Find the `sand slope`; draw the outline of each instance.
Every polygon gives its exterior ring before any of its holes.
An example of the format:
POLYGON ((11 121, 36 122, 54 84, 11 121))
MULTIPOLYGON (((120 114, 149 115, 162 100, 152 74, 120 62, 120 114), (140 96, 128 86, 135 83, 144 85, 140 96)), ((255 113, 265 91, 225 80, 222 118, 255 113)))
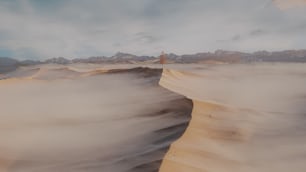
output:
POLYGON ((210 67, 204 70, 185 69, 196 74, 192 75, 176 70, 164 70, 159 84, 172 91, 184 95, 193 100, 194 106, 190 123, 186 131, 180 139, 172 144, 170 149, 164 159, 160 171, 165 172, 258 172, 268 172, 272 171, 279 172, 294 171, 302 172, 306 170, 306 148, 305 143, 306 127, 306 110, 305 106, 306 100, 306 82, 305 78, 306 70, 305 64, 257 64, 259 65, 218 66, 210 67))
POLYGON ((0 80, 0 103, 1 107, 0 120, 0 172, 7 172, 94 172, 152 172, 157 171, 170 144, 184 133, 191 116, 192 102, 180 95, 171 92, 157 85, 161 74, 161 69, 142 68, 109 70, 94 69, 83 71, 67 66, 45 66, 41 65, 22 69, 7 74, 5 79, 0 80))

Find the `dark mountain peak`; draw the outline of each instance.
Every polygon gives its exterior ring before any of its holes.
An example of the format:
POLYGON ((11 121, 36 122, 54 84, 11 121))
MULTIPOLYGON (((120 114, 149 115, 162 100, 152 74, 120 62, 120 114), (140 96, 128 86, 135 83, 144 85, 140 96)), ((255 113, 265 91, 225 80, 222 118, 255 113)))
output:
POLYGON ((136 55, 126 53, 118 52, 113 56, 110 58, 121 59, 131 59, 137 57, 136 55))
MULTIPOLYGON (((247 53, 236 51, 231 51, 223 50, 219 49, 214 52, 204 52, 192 54, 178 55, 171 53, 167 54, 168 63, 221 63, 238 63, 261 62, 306 62, 306 49, 298 50, 289 50, 269 52, 270 51, 259 51, 252 53, 247 53)), ((0 72, 5 72, 10 71, 15 69, 19 66, 28 65, 32 65, 44 63, 66 64, 75 63, 94 63, 117 64, 131 64, 144 63, 149 64, 158 62, 158 57, 150 56, 139 56, 127 53, 117 52, 116 54, 110 57, 100 56, 96 56, 85 58, 79 58, 71 60, 61 57, 52 58, 44 61, 43 62, 30 60, 18 61, 14 59, 5 57, 0 57, 0 72)))
POLYGON ((179 57, 181 57, 173 53, 168 53, 170 54, 166 54, 167 58, 171 59, 175 59, 179 57))
POLYGON ((218 56, 228 55, 243 54, 248 54, 246 53, 245 53, 237 51, 232 51, 217 49, 219 50, 216 50, 214 54, 218 56))
POLYGON ((258 56, 270 56, 272 53, 265 50, 263 51, 257 51, 253 53, 253 55, 258 56))
POLYGON ((18 66, 18 61, 14 59, 6 57, 0 57, 0 74, 2 73, 11 72, 9 71, 14 71, 18 66))
POLYGON ((18 61, 12 58, 6 57, 0 57, 0 65, 10 65, 18 63, 18 61))
POLYGON ((67 64, 71 63, 71 61, 63 57, 53 57, 55 58, 48 59, 44 62, 47 63, 63 64, 67 64))

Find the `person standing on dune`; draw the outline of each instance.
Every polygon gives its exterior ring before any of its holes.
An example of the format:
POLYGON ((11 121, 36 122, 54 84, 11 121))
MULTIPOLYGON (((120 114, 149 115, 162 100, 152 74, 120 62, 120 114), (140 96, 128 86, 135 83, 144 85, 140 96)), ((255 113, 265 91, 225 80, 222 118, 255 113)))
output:
POLYGON ((166 63, 166 54, 162 51, 161 55, 160 56, 160 64, 162 64, 162 68, 164 68, 164 64, 166 63))

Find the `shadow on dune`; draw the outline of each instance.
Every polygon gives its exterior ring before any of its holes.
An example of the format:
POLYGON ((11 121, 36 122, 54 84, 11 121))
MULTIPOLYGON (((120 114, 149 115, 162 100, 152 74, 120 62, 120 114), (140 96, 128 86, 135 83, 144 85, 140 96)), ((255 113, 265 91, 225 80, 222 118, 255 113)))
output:
POLYGON ((96 172, 100 171, 111 172, 157 172, 162 160, 170 145, 183 134, 191 118, 192 101, 180 95, 173 93, 158 85, 162 70, 146 68, 117 69, 87 73, 77 72, 68 68, 50 69, 44 69, 44 65, 38 68, 29 69, 27 73, 22 72, 10 74, 16 78, 29 77, 26 82, 22 79, 15 83, 6 84, 6 80, 0 81, 0 96, 8 98, 0 100, 2 107, 0 118, 0 148, 6 151, 6 154, 0 154, 0 160, 6 160, 0 163, 0 171, 13 172, 41 172, 61 171, 70 172, 96 172), (49 81, 53 82, 42 82, 42 80, 49 81))

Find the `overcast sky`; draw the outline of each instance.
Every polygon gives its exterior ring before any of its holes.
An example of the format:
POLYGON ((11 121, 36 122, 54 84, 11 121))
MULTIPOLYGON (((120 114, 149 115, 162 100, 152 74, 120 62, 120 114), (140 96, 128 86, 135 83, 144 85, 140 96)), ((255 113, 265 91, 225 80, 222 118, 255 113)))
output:
POLYGON ((211 51, 218 49, 233 50, 250 52, 260 50, 306 49, 306 0, 0 0, 0 56, 7 56, 22 59, 42 59, 61 56, 69 58, 84 57, 102 55, 110 56, 119 51, 141 55, 158 55, 162 51, 183 54, 211 51))

